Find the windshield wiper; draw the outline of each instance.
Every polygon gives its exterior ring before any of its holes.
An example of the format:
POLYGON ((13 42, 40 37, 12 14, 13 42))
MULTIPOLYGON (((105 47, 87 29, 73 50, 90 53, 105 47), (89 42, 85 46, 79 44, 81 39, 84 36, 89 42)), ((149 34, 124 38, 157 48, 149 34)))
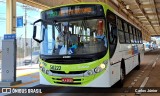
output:
POLYGON ((58 31, 59 33, 60 31, 60 29, 56 23, 58 21, 54 20, 53 19, 52 23, 58 31))

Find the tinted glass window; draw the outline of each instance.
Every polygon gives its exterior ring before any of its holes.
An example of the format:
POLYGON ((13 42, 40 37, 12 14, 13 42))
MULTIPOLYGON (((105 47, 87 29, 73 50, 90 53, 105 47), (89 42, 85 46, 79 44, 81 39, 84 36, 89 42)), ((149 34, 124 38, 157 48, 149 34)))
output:
POLYGON ((118 25, 118 29, 121 30, 123 30, 122 24, 122 20, 118 18, 117 21, 118 25))
POLYGON ((140 40, 139 39, 139 30, 136 30, 136 32, 137 42, 138 44, 140 40))
POLYGON ((136 32, 134 27, 133 29, 133 33, 134 39, 134 43, 137 43, 136 32))
POLYGON ((127 23, 123 23, 124 25, 124 31, 127 32, 128 32, 128 27, 127 23))
POLYGON ((121 43, 125 43, 125 41, 124 32, 120 30, 118 31, 119 39, 120 44, 121 43))

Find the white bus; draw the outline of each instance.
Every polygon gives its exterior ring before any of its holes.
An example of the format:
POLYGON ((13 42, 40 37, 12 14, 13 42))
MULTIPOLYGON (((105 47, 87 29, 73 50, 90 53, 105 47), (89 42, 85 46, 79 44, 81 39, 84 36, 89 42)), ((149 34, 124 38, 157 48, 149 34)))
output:
POLYGON ((125 76, 134 68, 139 69, 140 67, 140 63, 142 59, 144 51, 142 40, 142 34, 140 30, 136 27, 130 23, 118 16, 110 6, 106 4, 97 2, 91 3, 80 3, 68 5, 63 5, 59 6, 46 10, 41 13, 42 18, 34 22, 34 30, 33 39, 40 43, 41 46, 40 51, 40 83, 43 84, 60 86, 93 87, 110 87, 118 82, 122 87, 125 76), (65 39, 62 44, 64 44, 63 47, 57 47, 58 42, 57 38, 59 33, 60 35, 66 26, 69 27, 65 34, 70 34, 67 40, 65 37, 67 35, 62 35, 65 39), (42 23, 41 31, 37 33, 36 27, 37 29, 36 23, 42 23), (41 38, 37 39, 37 34, 41 34, 41 38), (103 34, 103 38, 99 37, 103 34))

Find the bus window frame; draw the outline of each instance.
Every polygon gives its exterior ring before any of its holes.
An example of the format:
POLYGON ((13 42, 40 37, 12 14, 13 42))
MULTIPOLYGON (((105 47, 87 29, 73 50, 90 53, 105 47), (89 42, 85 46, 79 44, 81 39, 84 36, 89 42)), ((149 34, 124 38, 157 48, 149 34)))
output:
POLYGON ((108 27, 111 25, 112 28, 116 28, 116 32, 117 30, 116 24, 117 22, 117 18, 116 13, 115 15, 112 11, 108 10, 107 11, 107 17, 106 15, 107 19, 106 26, 107 24, 106 28, 108 32, 108 39, 110 44, 116 44, 117 42, 116 40, 115 42, 113 41, 117 39, 117 32, 114 34, 112 29, 111 28, 111 32, 109 32, 108 27), (114 15, 115 19, 114 22, 113 22, 109 20, 108 19, 108 14, 110 14, 114 15), (111 34, 113 33, 112 38, 114 40, 111 41, 110 35, 111 37, 110 33, 111 34), (110 24, 110 25, 109 26, 109 24, 110 24), (115 35, 116 35, 116 36, 115 37, 115 35))
POLYGON ((129 23, 123 20, 123 27, 124 27, 123 29, 124 29, 123 31, 124 31, 124 35, 125 35, 125 42, 126 44, 130 44, 131 42, 130 42, 130 33, 129 33, 129 29, 128 28, 129 23), (126 34, 128 34, 128 42, 126 38, 126 34), (125 24, 126 24, 127 31, 125 30, 125 24), (127 32, 128 31, 128 32, 127 32))
POLYGON ((143 43, 142 34, 142 33, 143 32, 139 31, 140 43, 141 45, 143 43))
POLYGON ((121 19, 123 18, 117 17, 117 22, 118 20, 117 25, 118 26, 120 24, 118 24, 120 20, 122 25, 121 28, 123 29, 119 29, 119 27, 117 27, 118 31, 119 42, 122 44, 125 44, 126 43, 125 40, 126 42, 125 37, 124 31, 123 22, 125 20, 121 19), (120 33, 122 37, 123 36, 120 40, 120 37, 120 33), (120 41, 122 40, 123 38, 123 41, 120 41))
POLYGON ((130 41, 131 44, 134 44, 134 35, 133 35, 132 25, 130 23, 128 27, 129 27, 130 41), (131 39, 131 37, 133 38, 131 39), (133 40, 133 41, 132 41, 133 40))
POLYGON ((137 42, 139 45, 140 39, 139 41, 139 36, 138 33, 139 35, 139 30, 137 28, 136 31, 137 42))
POLYGON ((132 30, 134 38, 134 44, 137 44, 137 39, 136 32, 136 28, 134 27, 132 28, 133 32, 132 30))
POLYGON ((119 16, 117 19, 117 29, 122 31, 123 29, 123 25, 122 20, 119 16), (120 25, 119 21, 121 21, 121 25, 119 29, 119 23, 120 25))

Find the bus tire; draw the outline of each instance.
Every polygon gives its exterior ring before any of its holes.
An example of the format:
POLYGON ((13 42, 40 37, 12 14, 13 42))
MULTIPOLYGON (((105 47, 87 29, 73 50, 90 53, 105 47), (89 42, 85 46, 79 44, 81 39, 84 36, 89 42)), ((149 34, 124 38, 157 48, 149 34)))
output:
POLYGON ((138 54, 138 64, 135 68, 136 70, 140 70, 140 54, 138 54))
POLYGON ((121 63, 120 74, 120 80, 118 82, 118 86, 119 88, 123 87, 125 76, 125 66, 124 61, 123 59, 121 63))

